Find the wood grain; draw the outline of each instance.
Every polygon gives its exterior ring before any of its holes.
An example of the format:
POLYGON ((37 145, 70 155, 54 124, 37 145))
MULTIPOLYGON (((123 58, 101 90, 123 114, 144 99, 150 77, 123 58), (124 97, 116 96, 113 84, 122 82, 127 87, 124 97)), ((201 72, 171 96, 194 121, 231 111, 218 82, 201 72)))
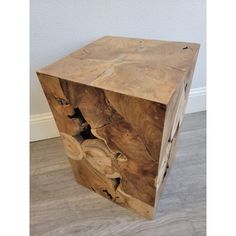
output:
POLYGON ((152 221, 148 221, 144 218, 130 212, 126 209, 117 205, 93 192, 77 184, 73 179, 73 175, 69 163, 66 159, 61 139, 57 138, 35 142, 30 144, 31 163, 30 220, 30 230, 32 236, 64 236, 68 235, 72 236, 83 235, 91 236, 95 235, 104 236, 141 236, 146 235, 154 236, 158 235, 163 236, 206 236, 206 120, 206 116, 205 112, 197 113, 187 114, 184 118, 179 141, 177 145, 177 157, 173 164, 170 174, 167 179, 166 185, 161 194, 156 218, 152 221))
POLYGON ((196 60, 200 44, 183 42, 173 42, 156 40, 138 39, 121 37, 105 36, 62 59, 50 65, 39 70, 39 73, 45 74, 71 81, 131 96, 145 99, 156 102, 167 104, 172 96, 173 93, 178 86, 180 81, 184 78, 191 78, 194 69, 193 65, 196 60))
POLYGON ((154 217, 157 203, 171 164, 175 156, 176 144, 179 134, 198 51, 200 45, 189 43, 182 43, 112 37, 104 37, 67 57, 41 70, 37 73, 60 132, 66 153, 69 158, 77 181, 81 184, 114 202, 128 208, 150 219, 154 217))

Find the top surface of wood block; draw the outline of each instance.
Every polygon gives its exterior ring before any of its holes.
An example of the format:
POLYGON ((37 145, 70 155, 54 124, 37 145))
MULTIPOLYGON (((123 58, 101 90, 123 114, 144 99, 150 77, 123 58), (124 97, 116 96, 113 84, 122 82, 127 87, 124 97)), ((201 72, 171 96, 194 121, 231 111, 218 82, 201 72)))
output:
POLYGON ((180 42, 173 42, 154 40, 139 39, 119 37, 106 36, 88 45, 60 60, 38 71, 40 73, 45 74, 99 88, 120 93, 153 101, 158 102, 163 104, 167 104, 175 90, 176 90, 181 80, 185 79, 186 75, 191 71, 199 49, 199 44, 180 42))

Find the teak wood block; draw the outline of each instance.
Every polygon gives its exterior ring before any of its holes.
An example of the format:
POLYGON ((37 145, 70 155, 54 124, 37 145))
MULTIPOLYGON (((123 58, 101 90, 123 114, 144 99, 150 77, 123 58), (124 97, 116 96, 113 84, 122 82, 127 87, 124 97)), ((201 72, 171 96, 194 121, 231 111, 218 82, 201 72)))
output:
POLYGON ((151 218, 155 216, 156 205, 167 173, 175 155, 176 144, 190 88, 191 81, 200 45, 193 43, 159 41, 106 36, 94 42, 58 61, 38 71, 38 76, 54 117, 64 144, 65 151, 70 161, 76 180, 82 185, 96 192, 115 203, 135 211, 144 217, 151 218))

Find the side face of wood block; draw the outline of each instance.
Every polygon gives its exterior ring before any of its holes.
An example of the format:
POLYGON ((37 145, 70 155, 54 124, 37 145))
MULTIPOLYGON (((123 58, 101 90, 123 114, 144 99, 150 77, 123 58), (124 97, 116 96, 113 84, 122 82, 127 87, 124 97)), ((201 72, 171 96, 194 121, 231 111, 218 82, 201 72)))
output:
POLYGON ((199 46, 195 44, 173 43, 161 41, 132 39, 112 37, 105 37, 69 56, 39 71, 38 76, 60 132, 66 153, 70 161, 76 180, 82 185, 118 204, 131 209, 148 218, 153 218, 160 193, 168 171, 175 154, 176 143, 187 100, 192 75, 199 46))

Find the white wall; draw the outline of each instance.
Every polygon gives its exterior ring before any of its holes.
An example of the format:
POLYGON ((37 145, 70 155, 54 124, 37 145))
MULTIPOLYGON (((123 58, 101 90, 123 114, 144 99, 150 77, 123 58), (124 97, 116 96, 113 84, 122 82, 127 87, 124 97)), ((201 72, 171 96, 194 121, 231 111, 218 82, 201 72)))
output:
MULTIPOLYGON (((201 44, 200 52, 192 84, 193 93, 205 91, 206 77, 205 59, 206 55, 205 36, 206 38, 205 7, 205 0, 118 0, 31 0, 31 72, 30 76, 31 80, 31 110, 32 120, 36 115, 39 119, 40 114, 49 114, 49 108, 38 81, 35 74, 36 70, 68 54, 94 40, 105 35, 112 35, 157 39, 196 42, 201 44)), ((204 99, 199 97, 201 101, 200 110, 205 106, 204 99)), ((190 107, 189 112, 199 110, 194 107, 190 107)))

